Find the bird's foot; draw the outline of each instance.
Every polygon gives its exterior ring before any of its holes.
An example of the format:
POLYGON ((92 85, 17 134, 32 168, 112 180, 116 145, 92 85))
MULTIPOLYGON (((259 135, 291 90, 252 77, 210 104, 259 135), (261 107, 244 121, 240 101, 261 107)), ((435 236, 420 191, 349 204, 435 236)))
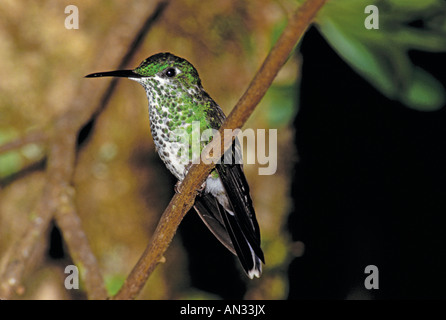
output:
MULTIPOLYGON (((175 192, 179 194, 182 190, 182 181, 177 181, 174 188, 175 192)), ((206 181, 196 190, 198 194, 202 194, 206 186, 206 181)), ((192 163, 189 163, 185 168, 184 172, 184 176, 187 176, 187 174, 192 165, 192 163)))
POLYGON ((201 195, 205 189, 206 187, 206 182, 202 182, 204 183, 197 189, 198 194, 201 195))
POLYGON ((181 189, 182 181, 177 181, 176 185, 175 183, 174 189, 175 193, 179 194, 181 193, 181 189))

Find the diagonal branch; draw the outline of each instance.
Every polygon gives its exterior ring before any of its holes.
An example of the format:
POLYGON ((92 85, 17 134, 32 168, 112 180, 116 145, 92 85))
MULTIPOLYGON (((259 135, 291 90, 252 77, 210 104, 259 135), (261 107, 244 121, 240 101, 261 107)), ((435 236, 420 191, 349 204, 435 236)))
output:
MULTIPOLYGON (((226 150, 232 143, 232 137, 225 136, 224 129, 233 129, 242 127, 264 95, 294 47, 312 21, 318 11, 322 7, 326 0, 306 0, 298 9, 291 18, 287 26, 252 81, 245 93, 238 102, 220 129, 220 136, 225 139, 215 139, 204 149, 203 154, 209 154, 207 150, 226 150)), ((170 243, 180 223, 185 215, 192 207, 199 188, 215 165, 221 156, 216 154, 207 159, 213 161, 208 165, 203 162, 197 165, 193 165, 181 185, 181 192, 174 195, 162 216, 151 241, 120 290, 113 299, 134 299, 143 288, 148 278, 159 263, 163 261, 163 255, 170 243)))

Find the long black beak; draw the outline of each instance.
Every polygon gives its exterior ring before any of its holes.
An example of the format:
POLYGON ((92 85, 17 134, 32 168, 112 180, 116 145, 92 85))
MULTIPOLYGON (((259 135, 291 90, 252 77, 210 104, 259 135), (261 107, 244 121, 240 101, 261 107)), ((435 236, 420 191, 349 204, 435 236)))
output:
POLYGON ((101 72, 97 73, 93 73, 85 76, 85 78, 104 77, 116 77, 135 78, 141 78, 142 76, 134 72, 132 71, 134 70, 116 70, 118 71, 101 72))

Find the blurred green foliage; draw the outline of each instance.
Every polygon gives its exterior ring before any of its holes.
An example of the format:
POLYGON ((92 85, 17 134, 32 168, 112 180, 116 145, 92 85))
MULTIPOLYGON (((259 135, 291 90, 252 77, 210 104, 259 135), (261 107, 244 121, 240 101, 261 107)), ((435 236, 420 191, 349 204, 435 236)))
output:
MULTIPOLYGON (((21 169, 23 164, 22 165, 22 160, 20 155, 17 150, 13 150, 2 155, 0 155, 0 179, 2 179, 21 169)), ((0 130, 0 145, 4 144, 12 140, 18 136, 15 130, 9 129, 0 130)))
POLYGON ((286 84, 274 84, 268 89, 267 93, 264 98, 266 106, 267 118, 268 123, 269 127, 274 128, 278 128, 290 125, 295 116, 297 112, 297 86, 295 80, 294 83, 286 84))
POLYGON ((116 274, 114 275, 110 275, 108 276, 104 279, 107 292, 108 292, 109 296, 112 296, 116 294, 119 290, 125 281, 126 277, 127 276, 120 274, 116 274))
POLYGON ((409 50, 417 50, 435 52, 446 51, 446 2, 442 0, 417 1, 397 0, 386 1, 378 0, 338 0, 328 2, 318 15, 317 24, 321 32, 334 49, 360 74, 385 95, 392 99, 398 100, 408 107, 418 110, 427 111, 437 110, 445 104, 445 89, 434 77, 421 68, 413 64, 408 54, 409 50), (379 11, 379 29, 366 29, 363 22, 371 13, 364 13, 365 8, 369 5, 375 5, 379 11))

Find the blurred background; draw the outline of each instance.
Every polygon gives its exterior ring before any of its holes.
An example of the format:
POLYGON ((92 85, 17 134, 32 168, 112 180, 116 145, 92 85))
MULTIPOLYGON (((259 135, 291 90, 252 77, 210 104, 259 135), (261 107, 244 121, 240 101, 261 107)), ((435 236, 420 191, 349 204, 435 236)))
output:
MULTIPOLYGON (((186 216, 165 256, 167 262, 157 267, 138 299, 288 299, 306 298, 343 299, 444 298, 446 279, 441 273, 446 268, 444 222, 446 182, 445 159, 445 93, 446 10, 444 1, 362 1, 341 0, 327 4, 279 74, 244 128, 278 130, 278 170, 273 176, 258 176, 258 165, 244 165, 261 230, 266 261, 263 277, 251 281, 244 275, 236 259, 212 236, 193 210, 186 216), (379 30, 364 29, 364 7, 372 2, 380 8, 379 30), (378 291, 364 289, 366 265, 376 265, 380 272, 378 291)), ((158 1, 41 1, 37 3, 7 0, 0 3, 0 145, 47 127, 65 112, 78 93, 86 74, 117 69, 117 61, 109 62, 108 53, 122 48, 135 35, 126 33, 124 26, 132 23, 137 12, 155 10, 158 1), (79 10, 79 29, 65 29, 67 5, 76 5, 79 10)), ((145 92, 138 84, 124 79, 119 82, 106 108, 87 129, 81 131, 73 185, 76 191, 76 207, 110 295, 116 293, 146 247, 161 215, 173 194, 175 181, 156 154, 150 133, 145 92)), ((126 68, 133 68, 152 54, 169 51, 190 61, 199 72, 204 88, 228 114, 243 93, 300 1, 289 0, 229 1, 171 1, 149 30, 142 45, 126 68)), ((8 251, 24 232, 45 184, 45 144, 36 142, 0 155, 0 274, 8 260, 8 251)), ((44 241, 34 254, 15 299, 86 299, 81 280, 81 290, 66 290, 64 268, 72 262, 59 229, 53 222, 44 241)))

